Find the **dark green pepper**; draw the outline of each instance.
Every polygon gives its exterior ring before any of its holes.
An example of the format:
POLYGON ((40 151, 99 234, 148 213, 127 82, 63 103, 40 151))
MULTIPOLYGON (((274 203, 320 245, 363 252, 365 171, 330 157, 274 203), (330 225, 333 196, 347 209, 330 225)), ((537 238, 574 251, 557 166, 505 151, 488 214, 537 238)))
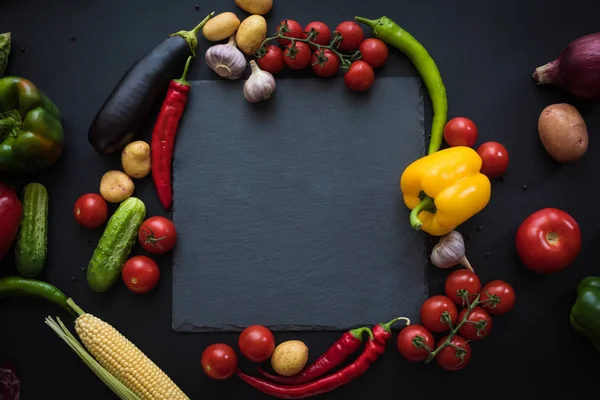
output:
POLYGON ((32 172, 42 170, 54 164, 62 154, 64 143, 64 133, 60 118, 60 112, 56 105, 30 81, 20 77, 9 76, 0 79, 0 172, 32 172))
POLYGON ((582 335, 588 338, 597 350, 600 351, 600 277, 595 276, 591 276, 583 279, 579 284, 577 288, 577 299, 571 310, 570 319, 570 323, 573 329, 582 335))

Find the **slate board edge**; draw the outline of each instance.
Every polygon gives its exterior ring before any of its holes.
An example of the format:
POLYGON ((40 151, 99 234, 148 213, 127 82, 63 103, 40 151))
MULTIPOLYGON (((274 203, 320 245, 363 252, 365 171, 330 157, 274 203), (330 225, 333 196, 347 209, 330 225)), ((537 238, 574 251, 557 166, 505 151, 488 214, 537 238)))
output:
MULTIPOLYGON (((274 331, 285 332, 301 332, 305 331, 312 332, 337 332, 371 325, 368 323, 357 323, 349 328, 330 325, 302 325, 300 324, 288 325, 271 324, 267 326, 274 331)), ((424 93, 425 95, 424 83, 420 77, 389 77, 378 78, 382 80, 401 78, 416 80, 418 86, 419 100, 421 106, 419 110, 419 119, 423 136, 422 146, 420 154, 415 155, 415 160, 427 154, 428 144, 430 133, 426 131, 424 93)), ((218 325, 210 327, 200 327, 190 323, 176 324, 172 316, 172 330, 178 333, 198 333, 241 332, 245 327, 233 325, 218 325)), ((425 299, 429 297, 429 255, 431 242, 431 238, 427 234, 423 234, 424 250, 422 254, 424 272, 423 270, 424 288, 422 298, 425 299)), ((396 326, 392 326, 392 330, 401 330, 404 326, 399 322, 396 326)), ((191 86, 204 80, 194 80, 189 82, 191 86)), ((173 317, 175 305, 172 297, 171 302, 173 317)), ((173 159, 173 171, 176 168, 177 158, 173 159)), ((176 202, 174 202, 172 212, 174 214, 176 210, 176 202)), ((235 84, 235 82, 227 81, 225 83, 235 84)), ((171 283, 174 289, 174 278, 171 283)), ((173 176, 173 186, 176 178, 173 176)), ((411 320, 411 325, 416 322, 411 320)), ((407 214, 407 224, 408 222, 408 211, 407 214)), ((241 91, 242 85, 239 86, 241 91)), ((383 323, 388 321, 380 321, 383 323)))

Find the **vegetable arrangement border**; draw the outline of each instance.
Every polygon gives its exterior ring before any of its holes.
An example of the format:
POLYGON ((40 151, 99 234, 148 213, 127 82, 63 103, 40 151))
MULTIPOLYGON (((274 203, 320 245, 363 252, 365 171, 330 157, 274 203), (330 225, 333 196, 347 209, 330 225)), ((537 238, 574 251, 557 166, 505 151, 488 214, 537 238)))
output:
MULTIPOLYGON (((147 218, 145 203, 134 195, 134 181, 151 174, 158 197, 165 211, 172 208, 171 164, 179 122, 185 112, 190 86, 186 79, 192 61, 197 57, 197 35, 201 30, 207 41, 228 41, 206 49, 205 63, 223 79, 240 79, 250 64, 251 74, 242 87, 244 96, 251 104, 270 99, 276 89, 275 75, 287 67, 295 71, 310 67, 318 77, 329 78, 342 71, 348 89, 359 92, 370 90, 375 78, 374 70, 387 62, 389 45, 407 56, 418 70, 433 104, 433 118, 427 154, 409 165, 401 174, 400 186, 411 227, 440 239, 430 255, 433 266, 445 269, 463 265, 449 274, 444 285, 445 295, 433 295, 420 306, 420 324, 413 324, 405 317, 345 332, 328 350, 308 366, 308 347, 298 339, 276 344, 274 335, 266 326, 248 326, 238 337, 239 352, 255 364, 270 361, 274 374, 258 365, 259 379, 240 370, 236 350, 220 342, 206 347, 201 358, 201 366, 208 377, 222 381, 235 375, 250 386, 274 397, 287 399, 304 398, 329 392, 362 376, 385 351, 394 323, 405 322, 397 337, 397 350, 408 362, 436 363, 448 372, 464 369, 471 358, 471 344, 490 335, 493 317, 506 314, 515 306, 515 292, 509 284, 497 279, 482 285, 466 255, 463 237, 455 229, 488 206, 491 195, 491 179, 501 178, 509 165, 508 150, 498 142, 487 142, 474 149, 478 134, 475 122, 460 116, 447 121, 448 105, 445 85, 435 62, 422 43, 386 16, 373 20, 360 17, 340 23, 332 33, 327 25, 316 20, 303 27, 295 20, 281 20, 274 35, 267 37, 267 23, 264 17, 272 8, 273 0, 234 0, 239 7, 252 14, 242 21, 233 12, 211 13, 192 30, 175 32, 130 67, 102 105, 89 129, 88 140, 97 152, 107 155, 120 151, 123 171, 108 171, 101 179, 99 193, 85 193, 76 200, 73 211, 77 223, 90 230, 106 225, 86 271, 89 288, 97 292, 106 292, 120 279, 135 294, 147 293, 155 288, 161 275, 157 263, 146 255, 128 258, 136 242, 151 255, 168 253, 176 244, 177 233, 172 221, 158 215, 147 218), (131 140, 163 90, 167 93, 153 129, 151 143, 131 140), (363 345, 363 350, 349 366, 335 370, 363 345), (120 204, 109 220, 107 202, 120 204), (360 23, 372 29, 373 38, 366 38, 360 23), (436 343, 434 334, 444 335, 436 343), (444 140, 450 147, 441 150, 444 140)), ((45 322, 119 398, 132 400, 152 398, 189 399, 178 386, 134 345, 109 324, 84 311, 54 285, 36 279, 47 264, 49 191, 37 181, 26 184, 20 200, 15 190, 0 181, 0 218, 6 226, 0 237, 0 260, 14 247, 17 270, 22 275, 0 279, 0 297, 31 296, 54 303, 74 317, 78 341, 60 319, 48 317, 45 322)), ((52 166, 62 154, 64 135, 58 107, 28 79, 12 76, 0 79, 0 171, 35 173, 52 166)), ((540 274, 558 273, 573 263, 581 250, 581 232, 574 218, 560 209, 544 208, 524 219, 516 234, 516 252, 525 266, 540 274)), ((600 99, 600 81, 585 72, 600 65, 600 33, 576 39, 555 60, 536 69, 532 77, 540 84, 555 84, 588 101, 600 99)), ((572 105, 554 103, 543 110, 537 123, 541 144, 558 163, 576 162, 587 152, 588 138, 584 119, 572 105)), ((595 319, 600 301, 600 277, 586 277, 578 286, 578 295, 570 314, 570 325, 600 350, 595 319)), ((8 66, 12 38, 10 33, 0 34, 0 78, 8 66)))

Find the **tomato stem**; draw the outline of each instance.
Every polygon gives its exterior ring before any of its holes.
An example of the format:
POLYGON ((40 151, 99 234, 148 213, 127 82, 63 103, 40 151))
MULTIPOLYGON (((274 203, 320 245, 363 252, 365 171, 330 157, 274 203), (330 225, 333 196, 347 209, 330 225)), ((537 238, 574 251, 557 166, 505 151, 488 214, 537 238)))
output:
POLYGON ((345 72, 350 68, 352 61, 359 60, 362 56, 361 52, 358 50, 348 54, 342 53, 337 50, 339 43, 343 40, 343 36, 338 31, 334 32, 333 38, 328 45, 322 45, 318 44, 313 41, 317 36, 318 33, 313 27, 306 38, 295 38, 284 35, 290 30, 287 27, 287 21, 285 21, 283 26, 277 34, 266 38, 261 45, 256 53, 256 57, 261 58, 266 54, 268 42, 279 39, 285 39, 291 41, 290 52, 290 56, 293 58, 295 54, 296 42, 303 42, 315 47, 319 50, 319 54, 317 58, 317 64, 326 61, 324 50, 329 50, 335 54, 340 60, 340 70, 345 72))
MULTIPOLYGON (((462 348, 451 343, 452 339, 458 332, 462 326, 468 322, 468 318, 474 308, 483 302, 489 301, 488 300, 480 301, 480 296, 479 294, 469 306, 463 318, 450 333, 442 344, 433 351, 432 351, 424 362, 427 364, 431 362, 443 349, 449 346, 453 347, 457 352, 457 356, 460 358, 459 352, 465 352, 462 348)), ((461 358, 464 358, 464 353, 463 353, 461 358)), ((466 295, 462 297, 466 299, 466 295)))

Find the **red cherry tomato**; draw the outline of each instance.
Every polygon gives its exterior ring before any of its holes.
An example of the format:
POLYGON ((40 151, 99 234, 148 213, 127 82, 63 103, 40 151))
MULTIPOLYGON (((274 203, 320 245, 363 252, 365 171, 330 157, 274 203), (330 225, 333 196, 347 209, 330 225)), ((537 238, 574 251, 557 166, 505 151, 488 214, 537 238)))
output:
POLYGON ((481 282, 476 274, 466 269, 457 269, 448 275, 445 282, 445 292, 448 297, 454 301, 454 303, 460 306, 464 306, 464 300, 459 291, 467 291, 469 301, 475 300, 481 289, 481 282))
MULTIPOLYGON (((435 358, 438 365, 445 370, 452 371, 461 370, 467 366, 471 357, 471 346, 464 338, 458 335, 454 335, 450 342, 451 343, 460 349, 450 346, 446 346, 439 352, 435 358)), ((446 341, 447 335, 438 341, 438 347, 446 341)))
POLYGON ((369 38, 360 43, 359 49, 362 55, 362 59, 366 62, 373 68, 377 68, 383 66, 387 60, 389 55, 388 47, 384 42, 379 39, 373 38, 369 38))
POLYGON ((504 174, 507 169, 509 162, 509 157, 508 152, 504 146, 496 142, 487 142, 482 144, 478 147, 477 152, 482 160, 482 165, 481 172, 489 178, 492 179, 500 177, 504 174))
MULTIPOLYGON (((280 22, 276 30, 276 34, 283 33, 287 37, 295 38, 299 39, 302 38, 303 32, 303 28, 298 22, 294 20, 288 19, 289 20, 284 20, 280 22)), ((292 42, 288 39, 278 39, 279 43, 284 46, 288 45, 292 42)))
POLYGON ((417 347, 417 343, 421 346, 427 346, 432 351, 434 350, 435 342, 434 338, 431 332, 421 325, 415 324, 402 329, 398 335, 397 340, 397 347, 400 354, 409 361, 418 362, 424 361, 428 357, 429 353, 426 347, 417 347))
POLYGON ((156 262, 150 258, 145 256, 134 256, 125 262, 122 271, 122 279, 128 289, 135 293, 146 293, 155 288, 160 278, 160 271, 156 262))
POLYGON ((246 328, 240 335, 238 339, 238 346, 243 355, 251 361, 259 363, 265 361, 270 358, 273 353, 275 346, 275 340, 271 331, 266 327, 259 325, 254 325, 246 328))
POLYGON ((221 380, 229 378, 236 373, 238 366, 238 362, 237 355, 231 346, 220 343, 218 344, 212 344, 205 349, 201 357, 201 363, 204 371, 211 379, 221 380))
POLYGON ((154 254, 163 254, 172 250, 176 244, 177 238, 177 232, 172 221, 162 216, 153 216, 144 221, 140 227, 138 234, 138 240, 143 249, 154 254))
POLYGON ((74 214, 77 221, 83 227, 90 229, 94 229, 100 226, 106 222, 108 215, 108 207, 106 202, 99 194, 93 193, 88 193, 79 197, 74 206, 74 214))
POLYGON ((314 43, 321 45, 329 45, 331 38, 331 31, 329 27, 324 23, 319 21, 315 21, 310 23, 303 29, 303 38, 306 39, 311 31, 312 30, 316 31, 318 35, 311 40, 314 43))
POLYGON ((338 47, 339 51, 350 51, 358 49, 360 45, 364 39, 364 31, 361 26, 357 22, 353 21, 346 21, 341 23, 337 26, 335 30, 341 34, 343 38, 338 47))
POLYGON ((422 305, 420 311, 421 324, 433 332, 440 333, 450 330, 450 325, 443 320, 446 319, 451 322, 453 327, 455 325, 458 313, 455 303, 449 298, 442 295, 438 295, 428 298, 422 305))
MULTIPOLYGON (((480 340, 486 337, 490 334, 492 327, 492 318, 487 311, 476 305, 468 316, 467 322, 459 329, 459 333, 466 339, 472 341, 480 340)), ((460 313, 458 317, 458 321, 461 322, 468 311, 468 308, 464 308, 460 313)))
POLYGON ((330 49, 325 49, 321 56, 321 50, 315 50, 312 56, 311 62, 312 68, 316 75, 323 77, 331 77, 336 75, 338 70, 340 66, 340 61, 338 57, 330 49), (323 56, 326 60, 319 61, 323 56))
POLYGON ((265 54, 265 55, 257 59, 257 63, 261 69, 271 73, 272 74, 276 74, 282 71, 285 65, 284 60, 283 51, 279 47, 274 45, 269 45, 265 54))
POLYGON ((512 287, 506 282, 499 280, 496 280, 489 282, 483 287, 481 292, 480 301, 483 302, 481 307, 493 315, 503 315, 510 311, 514 307, 515 301, 515 293, 512 287), (489 299, 495 300, 497 301, 488 301, 489 299))
POLYGON ((516 248, 518 255, 525 266, 534 271, 541 274, 549 274, 561 271, 570 265, 578 255, 582 246, 582 239, 579 225, 572 216, 561 210, 554 208, 545 208, 535 212, 525 219, 519 227, 516 236, 516 248))
POLYGON ((352 63, 349 69, 344 76, 344 80, 346 84, 351 90, 356 91, 365 91, 371 88, 373 84, 375 78, 373 68, 368 64, 364 61, 360 60, 352 63))
POLYGON ((467 118, 461 117, 456 117, 447 122, 444 129, 444 138, 450 147, 463 146, 471 147, 475 145, 478 135, 478 131, 477 127, 473 121, 467 118))
POLYGON ((312 56, 311 51, 309 47, 306 43, 300 42, 296 42, 294 47, 292 49, 292 45, 288 45, 285 49, 284 54, 284 61, 287 66, 292 69, 297 70, 303 69, 307 67, 310 63, 312 56))

